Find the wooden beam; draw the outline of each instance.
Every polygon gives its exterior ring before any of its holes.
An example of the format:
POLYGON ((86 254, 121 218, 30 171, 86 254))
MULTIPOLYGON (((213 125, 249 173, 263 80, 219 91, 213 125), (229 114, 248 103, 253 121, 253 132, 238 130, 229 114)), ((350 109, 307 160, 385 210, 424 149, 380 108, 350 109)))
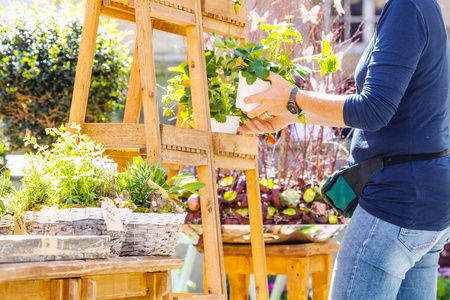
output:
POLYGON ((125 109, 123 123, 130 123, 139 124, 140 113, 142 104, 142 98, 141 83, 139 67, 139 58, 138 43, 135 43, 135 49, 134 49, 132 66, 130 75, 128 91, 127 97, 125 105, 125 109))
MULTIPOLYGON (((201 201, 202 223, 206 225, 203 230, 205 245, 205 251, 204 262, 207 266, 205 275, 207 288, 205 292, 209 294, 226 294, 226 279, 224 269, 222 247, 220 215, 217 197, 217 192, 215 178, 216 178, 215 169, 213 165, 214 159, 214 150, 210 138, 209 143, 209 164, 205 166, 198 166, 198 180, 207 184, 207 186, 199 191, 206 197, 201 197, 201 201)), ((190 26, 186 28, 189 67, 190 69, 192 101, 194 118, 194 128, 205 131, 211 137, 210 111, 209 104, 208 87, 204 49, 201 0, 195 0, 195 16, 196 26, 190 26)))
POLYGON ((81 133, 89 136, 93 140, 102 144, 104 148, 135 148, 144 149, 146 148, 145 129, 145 124, 123 124, 101 123, 87 123, 82 126, 81 133))
POLYGON ((135 0, 136 10, 136 20, 137 40, 139 52, 140 71, 141 77, 142 98, 144 109, 146 140, 147 159, 151 165, 155 164, 157 160, 161 155, 161 138, 159 132, 159 113, 157 99, 156 79, 152 36, 153 38, 150 11, 151 11, 147 0, 135 0))
MULTIPOLYGON (((147 5, 150 10, 150 15, 152 19, 157 19, 169 22, 170 23, 177 24, 182 26, 195 25, 195 15, 189 10, 185 11, 173 7, 150 1, 146 1, 147 5)), ((128 6, 122 3, 114 1, 111 1, 111 5, 110 7, 119 10, 135 13, 139 4, 136 0, 128 6)))
POLYGON ((146 296, 148 287, 147 284, 147 273, 128 273, 126 274, 103 275, 97 276, 90 276, 82 278, 83 286, 87 286, 88 282, 95 282, 97 287, 96 290, 96 300, 118 298, 137 297, 142 296, 146 296))
POLYGON ((85 14, 81 38, 80 48, 78 57, 74 88, 69 119, 69 123, 83 124, 85 121, 86 112, 92 72, 99 20, 102 0, 88 0, 86 3, 85 14))
POLYGON ((209 1, 202 0, 202 6, 203 14, 214 16, 216 18, 221 20, 225 23, 237 23, 242 24, 242 28, 246 25, 247 21, 247 7, 244 0, 239 1, 241 4, 240 9, 237 15, 234 9, 234 1, 213 1, 207 0, 209 1))
POLYGON ((184 293, 178 294, 177 293, 172 295, 175 297, 172 299, 177 300, 227 300, 227 296, 226 295, 212 294, 188 294, 184 293))
POLYGON ((259 142, 258 138, 254 137, 245 136, 232 134, 220 133, 212 133, 213 137, 214 149, 215 154, 225 153, 244 154, 250 156, 258 156, 258 148, 259 142))
POLYGON ((247 27, 244 27, 233 24, 227 23, 207 16, 203 16, 203 20, 204 28, 205 32, 214 32, 219 35, 226 36, 231 36, 235 38, 247 39, 247 27))
MULTIPOLYGON (((208 165, 209 161, 209 156, 205 153, 190 153, 177 151, 163 150, 161 158, 164 164, 168 163, 170 164, 181 165, 204 166, 208 165)), ((200 179, 199 180, 201 182, 205 182, 200 179)))
MULTIPOLYGON (((97 142, 102 144, 104 148, 109 148, 118 149, 122 148, 131 149, 146 149, 146 144, 145 139, 146 135, 145 124, 139 124, 105 123, 87 123, 82 126, 81 133, 87 135, 97 142)), ((190 149, 200 150, 200 152, 209 151, 209 135, 204 131, 187 128, 183 128, 169 125, 160 125, 161 144, 165 147, 171 150, 185 151, 190 152, 190 149), (192 136, 196 139, 195 143, 192 142, 192 136)))
POLYGON ((186 128, 179 127, 167 125, 161 125, 161 139, 163 145, 172 145, 182 147, 200 149, 206 151, 210 151, 210 146, 211 134, 201 130, 186 128))
MULTIPOLYGON (((201 199, 202 224, 207 224, 204 231, 205 249, 204 263, 208 266, 204 275, 206 279, 207 293, 223 294, 225 290, 225 275, 221 250, 220 221, 217 220, 215 214, 220 215, 216 206, 217 193, 212 179, 215 178, 215 171, 210 164, 209 166, 198 167, 199 181, 207 183, 207 186, 200 191, 205 197, 201 199)), ((188 46, 188 57, 190 69, 191 83, 191 89, 193 101, 194 127, 211 133, 208 95, 207 88, 207 78, 205 72, 206 66, 203 47, 203 32, 199 32, 199 28, 192 26, 186 29, 186 33, 188 46)), ((211 144, 211 164, 213 161, 213 149, 211 144)), ((200 8, 196 14, 201 14, 200 8)))
POLYGON ((215 155, 215 167, 218 168, 230 169, 241 170, 250 170, 254 169, 254 164, 255 166, 254 160, 243 158, 228 156, 215 155))
POLYGON ((154 23, 153 24, 153 28, 162 31, 183 36, 187 35, 186 34, 186 27, 179 24, 176 24, 168 22, 158 19, 152 19, 154 23))
POLYGON ((116 19, 132 23, 136 23, 136 19, 134 13, 135 12, 131 12, 122 10, 115 9, 109 6, 102 6, 101 9, 101 15, 107 17, 114 19, 116 19))
POLYGON ((258 166, 258 162, 256 159, 253 170, 247 170, 246 173, 247 189, 250 227, 251 231, 251 245, 255 280, 255 284, 257 299, 269 299, 266 262, 265 245, 263 237, 263 223, 262 219, 259 181, 258 166))

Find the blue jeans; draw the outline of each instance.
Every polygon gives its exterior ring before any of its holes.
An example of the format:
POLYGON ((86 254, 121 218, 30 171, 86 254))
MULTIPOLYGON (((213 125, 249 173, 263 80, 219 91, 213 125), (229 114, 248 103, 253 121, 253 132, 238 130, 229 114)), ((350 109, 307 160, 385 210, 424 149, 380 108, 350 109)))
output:
POLYGON ((373 216, 358 206, 345 233, 335 264, 333 274, 329 299, 334 300, 392 300, 396 299, 403 300, 435 300, 437 291, 437 272, 439 255, 445 245, 450 239, 450 227, 442 231, 429 231, 405 229, 384 221, 373 216))

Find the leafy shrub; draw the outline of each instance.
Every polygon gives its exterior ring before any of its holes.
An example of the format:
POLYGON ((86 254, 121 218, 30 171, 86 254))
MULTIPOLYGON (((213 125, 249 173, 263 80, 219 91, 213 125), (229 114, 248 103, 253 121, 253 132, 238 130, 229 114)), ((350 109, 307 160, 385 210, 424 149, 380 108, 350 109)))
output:
POLYGON ((45 207, 61 208, 75 205, 90 206, 97 206, 99 199, 103 196, 109 196, 111 192, 112 176, 106 164, 111 161, 101 156, 104 152, 100 144, 97 144, 86 135, 81 135, 79 126, 72 125, 76 132, 72 134, 62 126, 58 129, 52 128, 46 130, 47 134, 56 138, 56 142, 50 146, 38 144, 36 138, 27 136, 25 140, 25 146, 31 145, 38 152, 25 154, 25 167, 23 171, 22 186, 11 199, 11 203, 17 213, 28 210, 38 210, 45 207))
MULTIPOLYGON (((58 127, 67 121, 72 98, 83 19, 82 5, 73 5, 65 0, 59 8, 43 1, 36 1, 30 8, 18 3, 12 3, 7 7, 0 7, 0 117, 4 123, 3 129, 12 151, 23 147, 23 138, 28 134, 36 137, 40 143, 47 143, 53 139, 45 134, 45 129, 58 127)), ((98 32, 86 120, 90 122, 107 122, 113 112, 122 107, 130 62, 129 51, 123 39, 127 34, 116 29, 117 22, 101 20, 98 32)))

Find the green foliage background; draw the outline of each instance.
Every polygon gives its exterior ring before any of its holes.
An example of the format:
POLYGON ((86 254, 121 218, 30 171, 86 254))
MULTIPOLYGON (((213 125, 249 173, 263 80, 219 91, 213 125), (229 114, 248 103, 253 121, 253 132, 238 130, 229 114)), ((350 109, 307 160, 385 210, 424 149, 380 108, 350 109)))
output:
MULTIPOLYGON (((45 128, 55 128, 68 121, 68 117, 71 103, 84 14, 82 10, 85 4, 74 5, 66 1, 57 7, 42 1, 35 1, 31 8, 19 3, 12 3, 7 7, 0 7, 0 121, 0 135, 4 135, 11 151, 23 148, 23 138, 28 134, 36 137, 40 144, 54 141, 52 137, 45 134, 45 128)), ((127 34, 116 29, 118 23, 101 18, 98 32, 86 121, 91 122, 104 122, 109 121, 113 112, 122 107, 125 97, 124 93, 127 83, 131 59, 127 44, 122 41, 127 34)))

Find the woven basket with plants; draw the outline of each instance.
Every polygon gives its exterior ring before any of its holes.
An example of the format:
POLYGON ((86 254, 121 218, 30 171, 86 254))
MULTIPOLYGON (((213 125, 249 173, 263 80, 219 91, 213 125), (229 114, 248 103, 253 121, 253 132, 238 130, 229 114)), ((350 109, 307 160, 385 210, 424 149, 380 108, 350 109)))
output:
POLYGON ((26 145, 30 145, 35 149, 34 153, 25 154, 25 163, 24 174, 20 188, 9 194, 8 201, 16 214, 21 215, 24 219, 28 234, 35 235, 65 236, 70 235, 110 235, 111 255, 119 255, 125 236, 126 227, 131 214, 131 210, 124 208, 119 209, 120 218, 122 223, 123 231, 113 230, 108 230, 101 208, 102 201, 111 201, 114 190, 114 174, 111 168, 111 161, 104 157, 101 145, 94 142, 88 136, 80 134, 80 126, 72 125, 73 134, 62 127, 58 129, 47 129, 47 134, 56 137, 56 142, 49 146, 39 145, 36 138, 26 137, 25 141, 26 145))
POLYGON ((125 256, 146 255, 173 255, 186 215, 184 204, 176 199, 181 192, 198 193, 197 190, 205 186, 205 184, 194 181, 192 173, 183 173, 166 180, 166 170, 159 166, 159 160, 153 165, 149 165, 147 161, 140 156, 133 158, 133 165, 128 164, 125 172, 118 175, 116 181, 119 194, 118 197, 122 202, 123 207, 127 207, 133 210, 127 231, 126 240, 123 245, 121 255, 125 256))

